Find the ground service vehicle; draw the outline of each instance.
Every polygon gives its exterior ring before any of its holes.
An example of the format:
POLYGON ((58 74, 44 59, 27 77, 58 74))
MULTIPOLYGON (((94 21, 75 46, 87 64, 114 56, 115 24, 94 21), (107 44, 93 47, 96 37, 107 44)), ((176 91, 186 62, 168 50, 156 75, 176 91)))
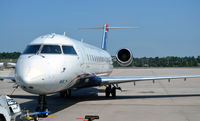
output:
POLYGON ((0 98, 0 121, 15 121, 19 118, 21 114, 21 110, 20 106, 16 101, 9 97, 5 95, 1 95, 0 98))

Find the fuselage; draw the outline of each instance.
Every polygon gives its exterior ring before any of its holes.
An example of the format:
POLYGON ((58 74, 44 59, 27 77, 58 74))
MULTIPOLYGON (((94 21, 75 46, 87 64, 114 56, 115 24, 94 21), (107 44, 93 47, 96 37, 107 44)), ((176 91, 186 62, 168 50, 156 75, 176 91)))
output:
POLYGON ((77 40, 72 39, 62 35, 54 34, 49 35, 41 36, 32 41, 27 47, 23 54, 21 54, 17 62, 15 71, 16 81, 21 87, 25 91, 36 94, 47 94, 59 92, 68 89, 81 87, 80 79, 87 78, 95 75, 98 76, 108 76, 112 71, 113 66, 112 65, 112 59, 109 53, 104 50, 77 40))

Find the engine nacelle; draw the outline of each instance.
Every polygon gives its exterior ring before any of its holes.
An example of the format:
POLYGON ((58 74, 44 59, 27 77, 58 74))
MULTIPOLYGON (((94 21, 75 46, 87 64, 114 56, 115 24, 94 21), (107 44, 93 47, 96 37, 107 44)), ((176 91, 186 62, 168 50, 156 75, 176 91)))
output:
POLYGON ((121 66, 128 66, 133 62, 133 58, 132 54, 129 49, 123 48, 124 49, 120 49, 117 53, 116 57, 118 62, 121 66))

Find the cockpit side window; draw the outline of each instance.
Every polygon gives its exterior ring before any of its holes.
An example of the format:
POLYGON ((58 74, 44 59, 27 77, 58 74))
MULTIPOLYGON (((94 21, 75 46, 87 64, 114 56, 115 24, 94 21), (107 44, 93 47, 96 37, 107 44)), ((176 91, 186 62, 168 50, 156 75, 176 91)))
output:
POLYGON ((39 50, 41 45, 28 45, 23 53, 24 54, 36 54, 39 50))
POLYGON ((62 47, 64 55, 65 54, 77 55, 77 54, 74 48, 72 47, 74 46, 67 46, 63 45, 62 47))
POLYGON ((61 49, 59 45, 44 45, 41 51, 41 53, 54 54, 61 54, 61 49))

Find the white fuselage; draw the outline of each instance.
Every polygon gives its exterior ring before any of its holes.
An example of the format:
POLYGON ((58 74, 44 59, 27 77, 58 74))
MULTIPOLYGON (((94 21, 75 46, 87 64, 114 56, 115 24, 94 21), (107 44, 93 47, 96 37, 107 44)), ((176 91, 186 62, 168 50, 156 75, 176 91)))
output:
POLYGON ((85 77, 89 77, 93 75, 102 76, 108 76, 112 71, 113 66, 112 65, 112 59, 108 52, 104 50, 82 42, 60 35, 54 34, 42 36, 33 41, 28 45, 40 45, 41 47, 37 53, 26 54, 22 54, 17 61, 15 75, 17 80, 16 81, 22 88, 24 90, 31 93, 38 94, 48 94, 62 91, 74 87, 80 79, 85 77), (42 53, 43 49, 45 45, 58 45, 61 49, 61 53, 57 54, 47 53, 42 53), (68 46, 72 46, 75 50, 77 54, 64 54, 62 47, 63 45, 68 46))

